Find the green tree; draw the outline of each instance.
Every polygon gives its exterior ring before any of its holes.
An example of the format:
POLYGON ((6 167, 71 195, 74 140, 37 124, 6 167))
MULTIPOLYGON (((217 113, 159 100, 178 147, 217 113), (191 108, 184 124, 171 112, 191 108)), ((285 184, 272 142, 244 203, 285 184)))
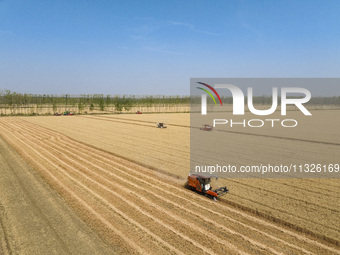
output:
POLYGON ((94 110, 94 104, 92 103, 91 102, 89 110, 92 111, 94 110))
POLYGON ((84 104, 80 102, 78 104, 78 109, 79 113, 82 113, 84 109, 84 104))
POLYGON ((104 99, 102 96, 99 101, 99 107, 101 111, 104 111, 105 109, 105 104, 104 99))
POLYGON ((119 112, 121 112, 123 110, 123 106, 121 100, 118 96, 115 96, 114 101, 115 110, 119 112))

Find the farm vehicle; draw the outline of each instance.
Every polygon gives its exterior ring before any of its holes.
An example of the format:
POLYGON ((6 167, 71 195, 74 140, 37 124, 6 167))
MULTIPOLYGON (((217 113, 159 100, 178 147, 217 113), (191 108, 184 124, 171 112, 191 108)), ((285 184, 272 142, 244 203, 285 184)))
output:
POLYGON ((68 111, 68 110, 64 112, 63 115, 74 115, 74 112, 68 111))
POLYGON ((210 125, 206 124, 204 124, 202 128, 199 129, 201 130, 208 131, 212 131, 213 129, 214 128, 210 125))
POLYGON ((186 186, 192 190, 193 190, 214 200, 215 201, 217 201, 217 198, 225 194, 229 191, 225 185, 225 187, 221 187, 213 190, 211 186, 211 183, 212 179, 216 179, 217 181, 218 177, 216 176, 206 176, 195 174, 189 174, 188 179, 186 186))
POLYGON ((161 129, 166 128, 167 128, 166 123, 157 123, 157 128, 163 128, 161 129))

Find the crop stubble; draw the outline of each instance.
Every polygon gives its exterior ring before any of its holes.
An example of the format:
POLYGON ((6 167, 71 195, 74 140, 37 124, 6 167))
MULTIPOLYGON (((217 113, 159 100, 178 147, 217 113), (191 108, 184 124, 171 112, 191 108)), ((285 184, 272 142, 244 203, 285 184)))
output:
MULTIPOLYGON (((25 120, 56 130, 71 136, 75 139, 92 145, 144 164, 156 169, 183 177, 187 175, 189 167, 189 114, 151 114, 147 115, 121 115, 87 116, 65 119, 52 117, 40 118, 25 118, 25 120), (169 124, 169 128, 165 130, 154 129, 156 121, 163 121, 169 124)), ((249 208, 266 216, 306 232, 310 232, 321 238, 335 242, 339 241, 339 209, 340 193, 338 179, 304 179, 300 180, 290 179, 229 179, 220 181, 229 187, 231 191, 224 199, 245 209, 249 208)), ((214 132, 212 139, 226 139, 231 149, 228 155, 231 160, 229 163, 237 165, 243 164, 248 165, 260 164, 269 159, 275 164, 287 163, 308 162, 313 162, 320 157, 325 163, 339 160, 339 150, 337 145, 323 144, 322 141, 337 143, 339 138, 333 136, 337 131, 335 117, 331 118, 338 111, 318 111, 312 115, 314 119, 305 119, 301 126, 319 125, 321 122, 315 122, 315 118, 322 120, 326 117, 332 120, 333 125, 324 128, 325 132, 322 137, 315 137, 315 129, 299 129, 295 132, 288 133, 287 137, 275 138, 278 134, 282 137, 282 132, 276 133, 272 130, 265 129, 261 132, 257 128, 252 134, 249 129, 236 131, 239 133, 214 132), (262 137, 269 132, 272 137, 262 137), (311 145, 309 141, 321 142, 311 145), (239 145, 247 142, 247 147, 239 145), (267 146, 258 146, 262 143, 267 146), (293 143, 294 149, 290 149, 293 143), (291 140, 292 136, 296 140, 291 140)), ((217 150, 216 157, 220 157, 217 150)), ((202 155, 206 152, 202 149, 202 155)))
MULTIPOLYGON (((221 204, 216 204, 170 183, 163 184, 155 174, 148 169, 79 143, 62 135, 26 122, 12 118, 8 118, 1 122, 3 134, 13 146, 22 151, 26 158, 38 169, 50 169, 49 174, 41 172, 49 182, 58 189, 81 214, 88 223, 99 230, 104 236, 113 237, 114 241, 130 251, 143 251, 143 249, 153 253, 164 252, 181 252, 186 253, 190 251, 220 253, 242 251, 252 253, 275 253, 286 249, 299 253, 308 253, 316 250, 324 252, 336 252, 336 250, 282 228, 221 204), (210 242, 209 235, 217 236, 213 246, 210 242), (128 236, 129 243, 122 237, 122 233, 128 236), (136 244, 131 247, 125 243, 136 244), (112 225, 116 232, 111 228, 107 227, 112 225), (157 239, 157 235, 161 236, 161 240, 157 239), (93 207, 98 210, 93 213, 93 207), (58 177, 53 179, 52 174, 58 177)), ((119 130, 128 132, 145 134, 144 130, 135 129, 126 123, 113 132, 116 136, 120 136, 119 130)), ((174 141, 170 139, 168 146, 164 151, 173 150, 182 143, 186 150, 185 143, 182 139, 174 141)), ((148 138, 155 147, 158 143, 154 130, 148 131, 152 135, 148 138)), ((68 135, 74 134, 73 126, 69 126, 68 135)), ((112 125, 108 117, 94 117, 103 120, 108 119, 108 123, 112 125)), ((139 136, 134 136, 134 143, 138 142, 139 136)), ((163 144, 159 144, 154 150, 159 150, 163 144)), ((124 120, 124 122, 133 123, 137 121, 124 120)), ((240 187, 245 187, 245 183, 240 183, 240 187)), ((145 159, 137 157, 136 161, 145 159)), ((149 164, 150 160, 141 163, 149 164)), ((100 121, 101 129, 104 123, 100 121)), ((111 133, 108 129, 105 134, 111 133)), ((79 123, 77 118, 74 123, 79 123)))
POLYGON ((83 217, 87 222, 114 243, 123 247, 130 252, 147 252, 156 254, 160 252, 179 253, 205 252, 219 254, 244 252, 245 253, 276 253, 289 250, 296 253, 310 253, 317 251, 328 253, 336 252, 337 250, 283 228, 222 204, 217 204, 171 183, 161 181, 150 169, 140 166, 73 140, 59 133, 13 118, 1 119, 2 134, 5 139, 21 152, 24 157, 33 164, 52 186, 56 188, 83 217), (216 236, 213 243, 210 236, 216 236))

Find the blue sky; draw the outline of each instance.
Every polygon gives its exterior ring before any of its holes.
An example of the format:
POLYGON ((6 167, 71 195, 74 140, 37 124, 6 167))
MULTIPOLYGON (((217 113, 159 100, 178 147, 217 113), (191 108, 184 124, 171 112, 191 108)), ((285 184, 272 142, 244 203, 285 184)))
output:
POLYGON ((18 92, 58 94, 83 94, 90 93, 147 95, 145 94, 188 95, 190 91, 190 77, 339 77, 340 63, 340 1, 177 1, 173 0, 143 1, 48 1, 0 0, 0 89, 8 89, 18 92))

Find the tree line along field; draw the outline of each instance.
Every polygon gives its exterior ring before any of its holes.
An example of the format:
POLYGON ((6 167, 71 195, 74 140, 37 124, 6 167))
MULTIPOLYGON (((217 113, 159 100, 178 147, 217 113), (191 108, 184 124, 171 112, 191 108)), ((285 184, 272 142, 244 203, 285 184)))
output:
MULTIPOLYGON (((339 249, 336 245, 262 218, 221 202, 214 202, 182 187, 176 178, 146 166, 151 162, 143 162, 144 158, 132 160, 143 164, 136 163, 126 159, 133 155, 117 155, 121 148, 119 141, 110 140, 117 146, 107 149, 86 140, 87 128, 101 139, 108 131, 112 132, 108 139, 122 135, 127 139, 122 132, 127 130, 136 134, 131 140, 141 139, 147 130, 153 130, 148 138, 150 150, 146 152, 145 147, 140 148, 131 142, 125 146, 133 146, 137 154, 146 156, 156 150, 162 150, 160 139, 167 137, 167 146, 162 149, 170 155, 177 152, 173 147, 188 146, 188 137, 182 136, 180 141, 171 141, 175 136, 171 133, 170 129, 187 130, 185 126, 188 122, 187 115, 169 114, 163 116, 169 124, 169 128, 162 130, 154 128, 155 114, 137 119, 137 115, 126 118, 120 115, 118 119, 97 116, 87 117, 70 116, 54 117, 0 117, 0 136, 21 155, 36 171, 73 209, 84 221, 113 247, 112 253, 131 254, 300 254, 339 254, 339 249), (77 134, 83 134, 84 140, 78 140, 77 134), (79 125, 84 121, 90 124, 85 126, 79 125), (66 133, 64 130, 64 125, 69 127, 66 133), (118 129, 111 129, 117 125, 118 129)), ((168 158, 164 155, 157 154, 154 159, 156 163, 158 157, 168 158)), ((181 176, 188 174, 184 168, 181 176)), ((166 173, 172 173, 170 167, 166 173)), ((141 144, 147 140, 141 140, 141 144)), ((171 162, 165 161, 165 165, 171 162)))
MULTIPOLYGON (((179 177, 183 184, 189 172, 190 166, 190 145, 189 141, 190 131, 190 121, 189 114, 144 114, 140 115, 115 115, 93 116, 55 117, 22 117, 20 120, 53 130, 79 141, 112 153, 118 156, 157 170, 154 175, 165 173, 179 177), (160 121, 167 123, 169 128, 162 130, 155 128, 155 124, 160 121)), ((265 218, 282 223, 290 227, 333 243, 339 243, 339 211, 340 191, 338 179, 293 179, 221 179, 220 184, 229 186, 230 192, 222 199, 226 202, 243 210, 252 211, 265 218)), ((310 146, 310 140, 338 142, 338 136, 331 137, 339 131, 335 121, 334 125, 324 126, 324 136, 315 136, 314 129, 298 129, 292 136, 299 140, 293 141, 275 138, 275 133, 271 130, 271 137, 261 137, 261 131, 256 130, 253 135, 249 135, 250 130, 244 130, 245 134, 231 132, 215 139, 227 139, 232 149, 230 153, 231 163, 238 164, 252 164, 256 162, 279 158, 291 163, 303 161, 312 163, 318 156, 326 162, 340 159, 338 145, 319 144, 310 146), (247 141, 247 148, 239 145, 247 141), (295 149, 289 149, 293 142, 295 149), (261 146, 262 142, 271 146, 261 146)), ((324 114, 336 121, 337 111, 314 111, 313 118, 323 119, 324 114)), ((306 119, 306 125, 313 125, 312 119, 306 119)), ((268 130, 262 130, 263 134, 267 134, 268 130)), ((283 162, 277 159, 278 164, 283 162)))
MULTIPOLYGON (((13 92, 9 90, 0 90, 0 115, 52 115, 57 112, 61 113, 68 110, 78 114, 133 113, 137 111, 148 112, 190 112, 190 104, 194 105, 200 102, 200 97, 180 96, 169 96, 159 95, 155 96, 115 95, 93 94, 73 95, 37 94, 21 93, 13 92)), ((314 109, 340 109, 340 97, 313 97, 307 104, 314 109)), ((253 98, 253 102, 260 108, 266 108, 271 106, 271 97, 267 96, 258 96, 253 98)), ((222 96, 221 101, 226 105, 232 105, 232 97, 222 96)), ((280 102, 280 98, 277 100, 280 102)))
POLYGON ((0 91, 0 115, 52 115, 57 112, 61 113, 67 110, 79 114, 116 113, 133 113, 137 111, 150 112, 188 112, 190 107, 190 98, 187 96, 160 96, 144 96, 126 95, 122 96, 114 95, 92 94, 84 95, 69 95, 31 94, 26 93, 24 94, 9 91, 11 90, 0 91))

